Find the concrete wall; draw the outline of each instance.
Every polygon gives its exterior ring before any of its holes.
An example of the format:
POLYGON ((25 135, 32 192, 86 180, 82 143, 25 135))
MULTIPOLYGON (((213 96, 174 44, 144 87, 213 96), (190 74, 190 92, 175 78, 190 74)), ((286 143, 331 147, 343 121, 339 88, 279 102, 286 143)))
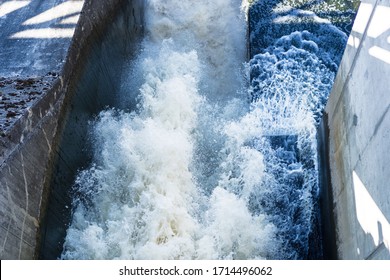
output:
MULTIPOLYGON (((58 153, 58 145, 62 135, 77 86, 88 67, 91 52, 97 61, 105 53, 107 57, 118 49, 111 50, 106 46, 101 46, 96 53, 96 44, 101 41, 107 35, 107 27, 114 22, 122 25, 133 24, 133 30, 141 31, 140 22, 129 20, 122 18, 122 23, 115 21, 118 13, 130 5, 141 1, 113 0, 98 1, 92 0, 86 0, 78 24, 59 77, 43 97, 33 105, 1 139, 0 164, 0 259, 30 259, 38 257, 40 238, 39 230, 46 212, 47 205, 52 179, 52 173, 58 153)), ((104 76, 104 67, 99 67, 98 71, 94 73, 99 77, 104 76)), ((119 32, 120 36, 130 35, 119 32)), ((130 17, 134 17, 134 10, 130 17)), ((93 95, 89 99, 95 99, 93 95)))
POLYGON ((89 165, 93 151, 92 150, 93 141, 88 139, 89 135, 90 124, 102 110, 108 106, 118 108, 122 108, 120 93, 123 68, 139 48, 139 44, 143 35, 142 25, 143 21, 143 0, 134 0, 132 1, 123 1, 121 6, 116 13, 114 20, 106 24, 105 30, 100 39, 89 42, 88 50, 85 54, 83 68, 74 88, 69 91, 69 97, 65 102, 65 111, 61 118, 63 125, 60 130, 57 145, 53 148, 55 153, 52 176, 50 182, 50 193, 47 210, 47 214, 41 226, 41 240, 39 258, 44 259, 55 259, 60 256, 67 228, 71 218, 72 200, 72 190, 78 170, 85 168, 89 165))
POLYGON ((360 6, 326 109, 327 118, 324 119, 324 126, 329 131, 328 146, 330 172, 335 220, 338 255, 339 259, 390 259, 390 154, 390 0, 364 0, 360 6))

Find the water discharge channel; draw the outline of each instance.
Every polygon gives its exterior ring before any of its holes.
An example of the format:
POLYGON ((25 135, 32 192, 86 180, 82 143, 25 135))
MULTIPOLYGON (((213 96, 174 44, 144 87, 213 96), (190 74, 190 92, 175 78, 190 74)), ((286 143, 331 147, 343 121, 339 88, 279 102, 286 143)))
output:
MULTIPOLYGON (((259 1, 249 8, 238 0, 197 1, 151 0, 140 5, 143 34, 127 48, 127 58, 120 63, 107 59, 109 72, 101 81, 91 74, 86 74, 84 80, 103 82, 107 75, 116 76, 119 83, 109 83, 99 89, 103 97, 87 116, 82 109, 71 109, 80 113, 66 124, 60 150, 70 149, 76 159, 70 168, 59 162, 53 178, 53 189, 65 189, 70 198, 61 198, 67 207, 63 218, 48 216, 44 234, 41 258, 84 259, 307 259, 323 258, 321 219, 320 215, 316 129, 333 82, 347 39, 346 31, 353 17, 352 10, 323 2, 309 6, 290 2, 290 6, 282 1, 259 1), (340 25, 336 27, 325 17, 336 12, 340 25), (69 225, 66 231, 53 229, 63 221, 69 225), (315 9, 326 11, 321 18, 315 9), (246 44, 249 37, 249 52, 246 44)), ((77 91, 81 92, 93 82, 85 82, 77 91)), ((50 205, 58 204, 58 199, 51 199, 50 205)))

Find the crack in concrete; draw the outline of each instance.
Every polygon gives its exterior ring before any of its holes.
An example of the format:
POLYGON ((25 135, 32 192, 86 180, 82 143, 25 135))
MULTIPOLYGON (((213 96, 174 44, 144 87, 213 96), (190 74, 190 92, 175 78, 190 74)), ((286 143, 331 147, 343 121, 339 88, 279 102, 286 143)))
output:
POLYGON ((21 257, 22 252, 23 236, 24 235, 26 219, 28 214, 29 199, 28 190, 27 180, 25 172, 25 168, 24 161, 23 153, 21 153, 21 160, 23 175, 25 189, 26 201, 25 211, 22 226, 21 233, 19 250, 19 254, 18 259, 22 258, 21 257))
POLYGON ((42 131, 43 133, 48 146, 49 152, 50 155, 52 151, 52 148, 46 132, 45 129, 42 129, 42 131))
POLYGON ((5 246, 7 243, 7 241, 9 233, 11 221, 11 219, 10 217, 6 231, 6 235, 4 240, 2 246, 0 253, 0 256, 3 256, 5 250, 5 246))
POLYGON ((375 127, 374 132, 370 140, 377 135, 377 133, 385 118, 390 109, 390 105, 388 105, 386 109, 382 115, 381 116, 375 127))
MULTIPOLYGON (((6 231, 6 235, 2 245, 1 251, 0 252, 0 256, 2 256, 5 250, 5 246, 7 243, 9 233, 10 229, 11 221, 11 217, 9 217, 8 223, 6 231)), ((9 200, 11 205, 14 205, 12 198, 10 194, 10 190, 8 185, 6 181, 5 183, 7 190, 7 194, 8 200, 9 200)), ((10 207, 12 215, 16 222, 16 215, 15 215, 13 207, 10 207)))
MULTIPOLYGON (((7 190, 7 197, 10 203, 9 205, 15 206, 15 204, 13 200, 11 195, 11 191, 9 187, 7 182, 5 182, 5 183, 7 190)), ((13 218, 15 222, 17 222, 17 218, 15 212, 14 207, 10 207, 10 208, 12 215, 13 218)))

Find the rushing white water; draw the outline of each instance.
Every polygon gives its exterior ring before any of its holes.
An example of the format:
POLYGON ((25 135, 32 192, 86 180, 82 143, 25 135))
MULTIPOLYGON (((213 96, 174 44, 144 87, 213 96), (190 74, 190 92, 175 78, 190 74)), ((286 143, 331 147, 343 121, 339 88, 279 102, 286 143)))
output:
POLYGON ((91 167, 80 172, 76 180, 73 217, 66 236, 62 258, 67 259, 243 259, 266 258, 298 258, 299 252, 306 250, 312 217, 313 198, 317 189, 317 170, 315 160, 315 115, 319 109, 322 96, 315 93, 329 88, 334 73, 323 65, 316 54, 318 47, 311 33, 295 33, 282 39, 266 53, 256 56, 247 67, 253 76, 249 93, 254 102, 249 102, 245 82, 245 19, 238 0, 193 1, 173 0, 147 0, 146 5, 145 24, 146 34, 141 51, 125 73, 127 80, 123 85, 122 103, 130 104, 128 110, 110 109, 102 112, 93 124, 94 160, 91 167))

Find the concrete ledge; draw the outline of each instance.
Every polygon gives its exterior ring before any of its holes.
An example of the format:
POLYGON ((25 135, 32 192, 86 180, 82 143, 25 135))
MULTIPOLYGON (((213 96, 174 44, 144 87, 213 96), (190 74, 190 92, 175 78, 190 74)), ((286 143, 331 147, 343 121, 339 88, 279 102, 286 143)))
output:
POLYGON ((390 99, 389 82, 386 77, 390 77, 390 25, 388 19, 390 15, 390 0, 368 0, 362 2, 357 15, 326 109, 329 118, 326 122, 329 129, 329 156, 334 203, 334 209, 337 233, 338 255, 340 259, 390 259, 390 195, 388 179, 390 174, 390 167, 387 154, 390 149, 390 99))

